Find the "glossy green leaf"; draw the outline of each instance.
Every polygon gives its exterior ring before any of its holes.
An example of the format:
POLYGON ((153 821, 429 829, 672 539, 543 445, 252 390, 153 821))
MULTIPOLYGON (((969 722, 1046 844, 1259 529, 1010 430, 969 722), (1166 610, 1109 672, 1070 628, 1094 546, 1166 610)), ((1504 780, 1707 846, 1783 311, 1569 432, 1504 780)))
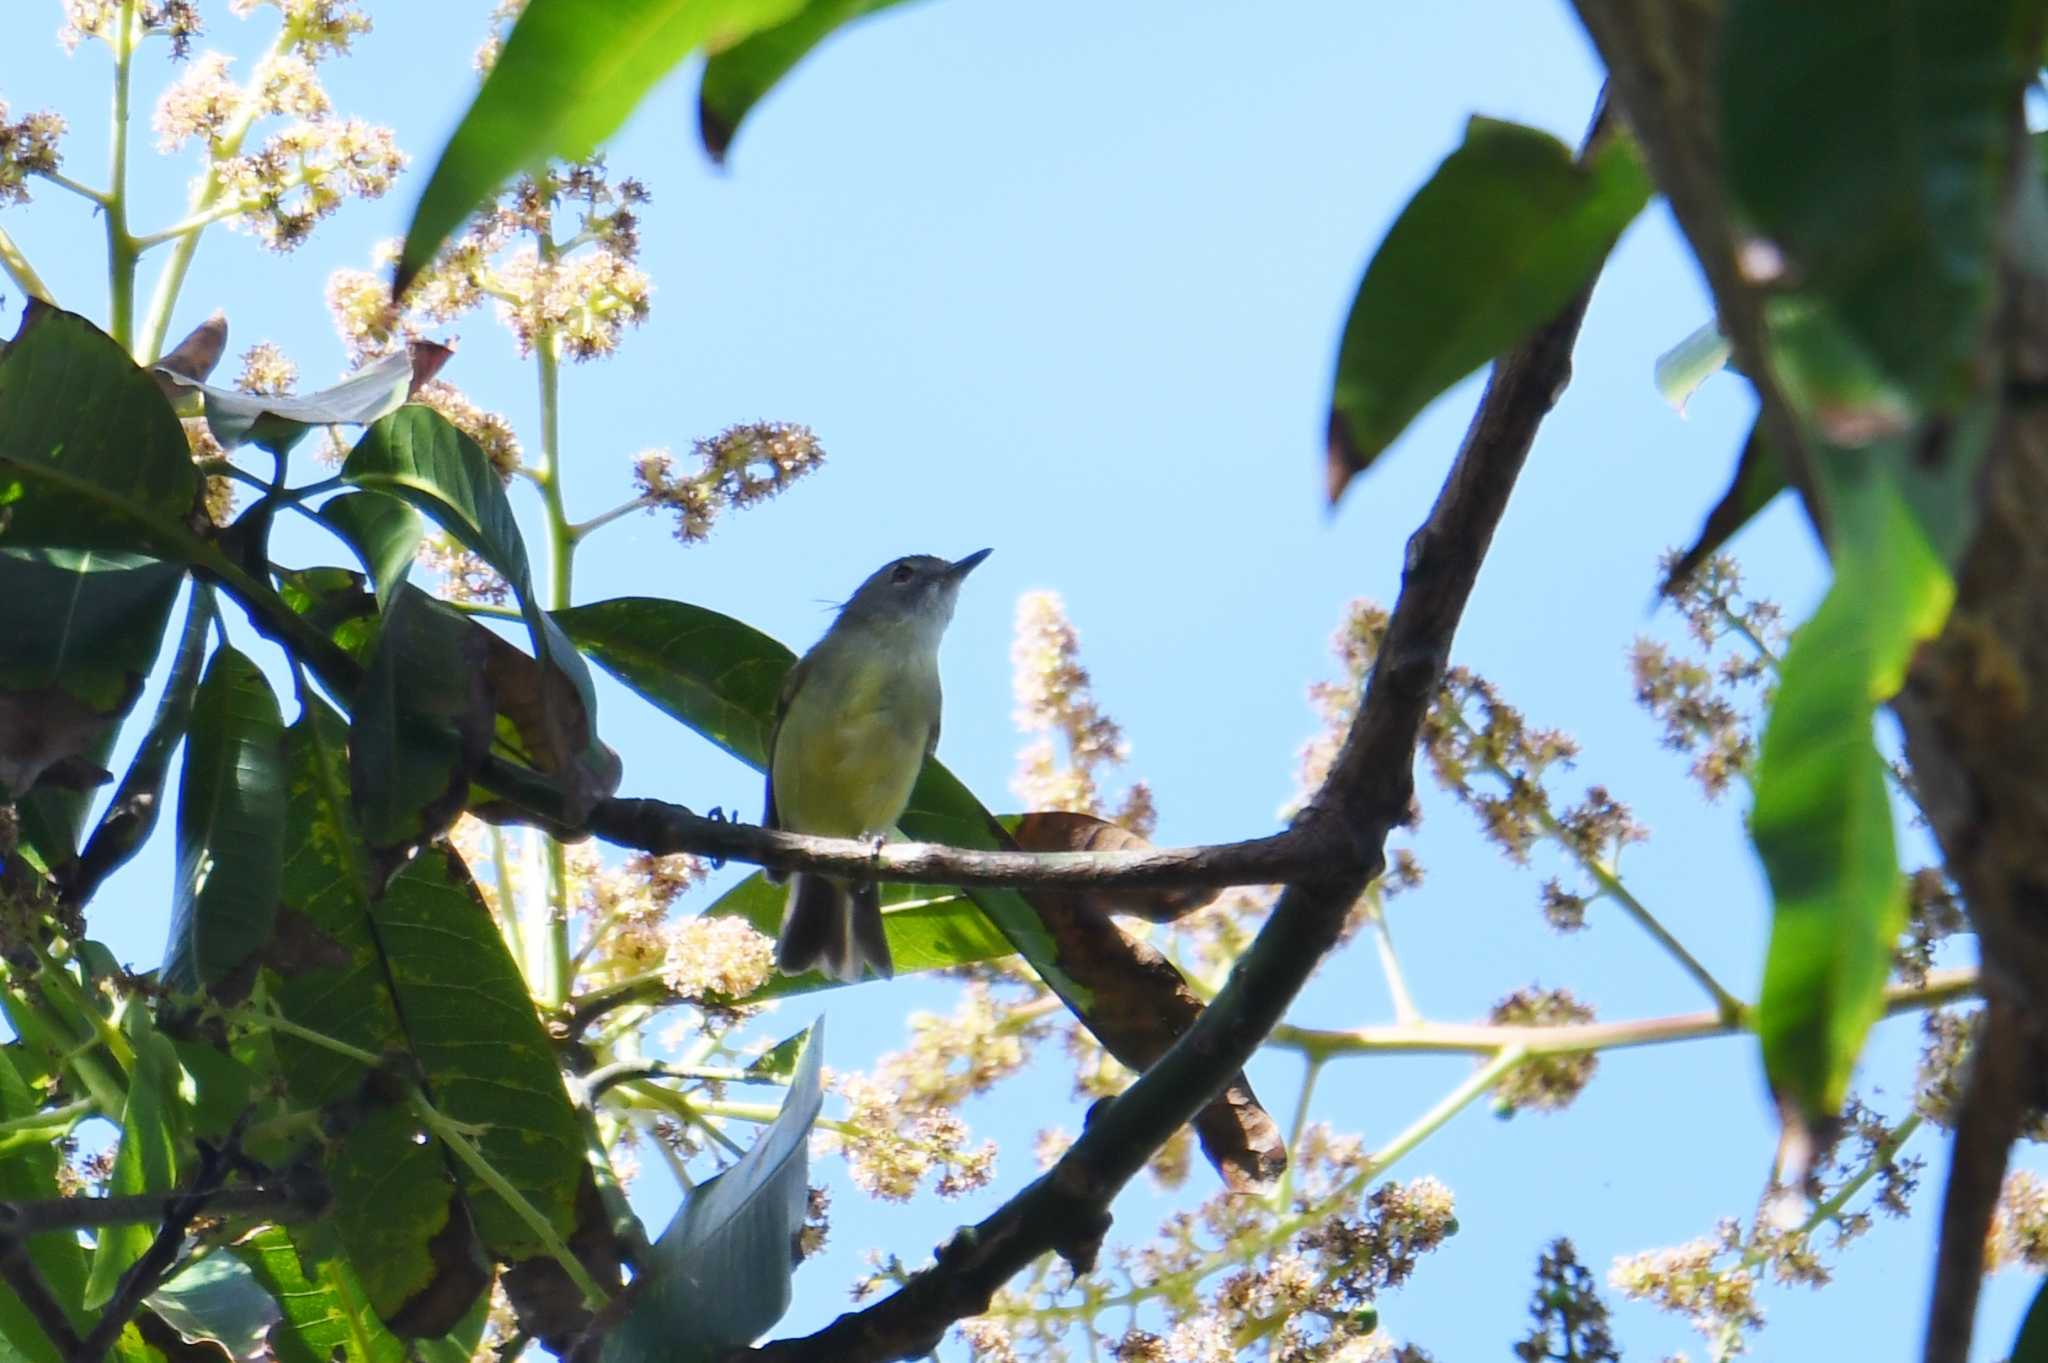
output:
POLYGON ((331 388, 302 396, 251 394, 237 390, 213 387, 164 367, 155 370, 173 384, 201 396, 206 424, 217 441, 228 450, 249 442, 282 457, 316 426, 369 424, 405 403, 414 374, 414 358, 408 350, 400 350, 372 361, 331 388))
POLYGON ((796 13, 712 54, 706 64, 699 88, 699 130, 704 147, 714 161, 722 163, 739 126, 758 102, 815 48, 846 24, 901 4, 905 0, 807 0, 796 13))
POLYGON ((225 646, 216 651, 196 694, 182 773, 177 822, 178 874, 162 980, 169 990, 192 991, 219 982, 265 943, 275 920, 282 878, 286 823, 286 794, 280 709, 262 673, 248 657, 225 646))
POLYGON ((199 482, 182 428, 155 382, 111 339, 81 316, 32 304, 0 364, 0 541, 4 544, 146 549, 148 521, 180 521, 192 507, 199 482))
MULTIPOLYGON (((621 598, 555 613, 563 629, 604 668, 650 702, 758 770, 765 764, 767 739, 782 678, 796 658, 787 648, 739 621, 699 607, 659 598, 621 598)), ((981 850, 1006 848, 1007 835, 974 796, 935 759, 926 763, 898 828, 911 838, 981 850)), ((1087 1013, 1093 994, 1060 967, 1054 943, 1033 907, 1013 890, 975 888, 969 897, 1031 966, 1076 1012, 1087 1013)))
POLYGON ((1594 277, 1614 242, 1649 200, 1651 183, 1630 141, 1613 139, 1582 166, 1566 145, 1542 131, 1476 116, 1469 122, 1463 144, 1446 159, 1403 209, 1366 269, 1344 328, 1331 400, 1328 455, 1330 499, 1335 501, 1350 478, 1369 467, 1429 402, 1556 314, 1594 277))
POLYGON ((1656 387, 1666 402, 1682 416, 1690 399, 1707 379, 1725 367, 1733 350, 1716 323, 1710 320, 1656 359, 1653 372, 1656 387))
POLYGON ((399 295, 463 222, 517 172, 534 170, 551 159, 578 160, 588 157, 616 130, 659 80, 699 48, 734 43, 797 12, 804 0, 529 0, 478 93, 434 165, 413 216, 399 262, 395 291, 399 295))
POLYGON ((404 583, 424 537, 424 525, 417 511, 401 499, 370 491, 355 491, 331 498, 316 513, 341 536, 370 575, 380 607, 388 606, 394 589, 404 583))
MULTIPOLYGON (((1015 949, 963 892, 947 887, 886 883, 880 886, 885 932, 897 976, 950 968, 1014 954, 1015 949)), ((772 884, 758 871, 731 888, 703 912, 707 915, 743 917, 766 936, 776 935, 790 886, 772 884)), ((794 977, 776 974, 744 1001, 749 1003, 839 986, 840 982, 813 971, 794 977)))
POLYGON ((287 1231, 273 1225, 238 1243, 232 1251, 271 1296, 281 1312, 280 1326, 271 1334, 271 1344, 280 1363, 405 1363, 406 1346, 383 1327, 344 1256, 325 1256, 308 1267, 287 1231))
POLYGON ((360 828, 373 848, 410 848, 444 832, 464 805, 472 778, 490 746, 493 715, 485 681, 483 640, 467 619, 408 584, 396 592, 371 650, 354 708, 350 745, 350 783, 360 828))
MULTIPOLYGON (((170 1042, 155 1030, 146 1008, 137 1000, 126 1009, 122 1029, 133 1047, 136 1063, 127 1076, 127 1095, 120 1121, 121 1137, 107 1182, 108 1196, 128 1196, 171 1193, 178 1185, 178 1151, 175 1129, 179 1066, 170 1042)), ((144 1255, 154 1238, 155 1227, 141 1222, 99 1228, 82 1301, 89 1310, 102 1307, 113 1297, 123 1273, 144 1255)))
POLYGON ((584 659, 537 603, 528 556, 512 509, 495 469, 476 444, 431 408, 411 404, 374 424, 343 464, 342 476, 353 484, 398 496, 415 507, 489 564, 509 583, 519 599, 536 654, 570 683, 568 687, 546 686, 540 692, 553 749, 574 756, 567 766, 552 771, 569 798, 568 819, 579 819, 592 803, 615 790, 620 775, 618 758, 595 737, 595 695, 584 659))
POLYGON ((1773 888, 1774 918, 1756 1024, 1773 1090, 1809 1118, 1838 1112, 1865 1035, 1877 1018, 1906 906, 1884 764, 1871 735, 1876 706, 1897 692, 1915 644, 1940 629, 1953 598, 1953 584, 1937 546, 1915 515, 1892 468, 1869 460, 1843 463, 1833 481, 1830 510, 1835 519, 1834 584, 1814 616, 1798 631, 1784 658, 1756 772, 1752 835, 1773 888))
POLYGON ((635 1286, 631 1307, 606 1339, 600 1363, 709 1363, 751 1342, 781 1319, 791 1300, 792 1247, 804 1224, 808 1193, 807 1143, 822 1106, 823 1019, 814 1024, 780 1111, 747 1152, 728 1169, 693 1189, 657 1242, 635 1286))
POLYGON ((249 1359, 261 1353, 269 1328, 280 1319, 279 1305, 245 1265, 230 1254, 215 1252, 169 1279, 145 1300, 145 1305, 189 1343, 213 1343, 225 1351, 230 1359, 249 1359))
POLYGON ((1994 302, 2000 209, 2013 124, 2037 62, 2027 43, 2029 0, 1911 0, 1878 6, 1847 0, 1734 0, 1722 27, 1721 132, 1729 185, 1753 227, 1785 254, 1790 281, 1830 310, 1891 375, 1923 403, 1950 407, 1973 381, 1970 371, 1994 302))
MULTIPOLYGON (((44 1235, 31 1238, 26 1245, 28 1257, 69 1318, 74 1329, 83 1334, 91 1325, 81 1305, 87 1274, 86 1253, 73 1237, 44 1235)), ((48 1139, 0 1150, 0 1201, 53 1198, 62 1195, 57 1179, 59 1154, 56 1146, 48 1139)), ((67 1363, 13 1291, 0 1291, 0 1345, 32 1363, 67 1363)), ((13 1047, 0 1048, 0 1122, 28 1118, 37 1111, 36 1099, 14 1063, 13 1047)))
POLYGON ((1786 487, 1782 465, 1763 436, 1760 423, 1754 423, 1740 454, 1735 474, 1727 490, 1710 511, 1696 539, 1673 563, 1662 589, 1669 592, 1726 545, 1786 487))

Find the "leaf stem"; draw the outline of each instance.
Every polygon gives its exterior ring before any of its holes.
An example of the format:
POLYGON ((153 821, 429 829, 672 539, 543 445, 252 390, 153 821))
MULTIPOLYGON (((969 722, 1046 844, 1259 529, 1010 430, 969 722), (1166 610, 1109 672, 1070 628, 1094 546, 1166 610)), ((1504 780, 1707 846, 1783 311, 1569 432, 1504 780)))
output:
POLYGON ((33 172, 40 177, 59 187, 86 199, 97 205, 104 206, 108 203, 110 197, 107 193, 95 189, 56 170, 52 169, 33 172))
POLYGON ((651 497, 643 495, 636 497, 584 521, 570 524, 567 529, 572 543, 580 541, 595 531, 611 523, 655 504, 651 497))
POLYGON ((127 229, 127 147, 132 69, 137 23, 136 0, 122 0, 111 41, 114 65, 110 133, 110 160, 108 189, 102 201, 108 257, 110 300, 109 335, 125 349, 132 349, 134 338, 135 279, 137 260, 136 244, 127 229))
POLYGON ((1422 1015, 1413 1000, 1392 941, 1386 915, 1384 895, 1375 887, 1367 892, 1374 896, 1369 918, 1379 958, 1388 987, 1397 1023, 1407 1025, 1422 1022, 1422 1015))
POLYGON ((52 306, 56 305, 54 297, 48 287, 32 266, 16 242, 4 229, 0 229, 0 266, 22 291, 30 297, 52 306))

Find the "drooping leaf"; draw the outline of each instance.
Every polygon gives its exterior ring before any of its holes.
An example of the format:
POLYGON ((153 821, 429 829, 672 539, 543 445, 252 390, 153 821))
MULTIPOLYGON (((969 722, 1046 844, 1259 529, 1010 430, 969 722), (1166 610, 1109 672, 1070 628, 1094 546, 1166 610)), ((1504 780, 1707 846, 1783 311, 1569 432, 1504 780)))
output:
POLYGON ((195 698, 182 775, 177 822, 178 877, 162 979, 166 989, 192 992, 218 982, 264 945, 274 924, 282 881, 287 807, 280 710, 267 682, 252 660, 225 646, 214 653, 195 698))
POLYGON ((225 352, 229 331, 226 315, 218 309, 159 358, 153 368, 164 372, 159 383, 174 403, 187 391, 178 380, 187 380, 202 383, 211 375, 225 352))
MULTIPOLYGON (((966 894, 952 888, 885 883, 879 887, 885 932, 897 976, 951 968, 1013 954, 1015 950, 966 894)), ((735 885, 704 911, 706 915, 743 917, 766 936, 777 934, 790 887, 771 883, 758 871, 735 885)), ((840 982, 813 971, 796 977, 775 974, 744 1001, 749 1003, 840 986, 840 982)))
POLYGON ((755 105, 813 50, 844 25, 898 5, 905 0, 807 0, 798 11, 782 21, 760 29, 709 56, 701 79, 698 99, 699 129, 704 148, 714 161, 722 164, 739 126, 755 105))
MULTIPOLYGON (((122 1028, 134 1050, 136 1062, 129 1074, 126 1101, 120 1119, 121 1137, 107 1183, 109 1196, 168 1195, 178 1184, 178 1147, 174 1129, 178 1068, 175 1051, 150 1021, 149 1010, 136 1000, 125 1011, 122 1028)), ((131 1222, 99 1229, 82 1301, 88 1309, 99 1309, 113 1297, 123 1273, 145 1254, 154 1238, 154 1226, 131 1222)))
POLYGON ((560 673, 569 685, 540 688, 551 752, 574 755, 571 763, 547 774, 556 778, 568 801, 567 819, 578 821, 595 801, 613 793, 620 777, 619 759, 595 735, 595 695, 584 659, 537 603, 528 556, 505 490, 492 465, 476 445, 430 407, 407 406, 374 424, 352 451, 341 472, 347 482, 395 495, 417 508, 499 572, 516 592, 537 656, 560 673))
POLYGON ((148 1297, 145 1304, 188 1343, 213 1343, 225 1351, 231 1359, 251 1359, 261 1354, 269 1328, 281 1318, 278 1304, 244 1264, 230 1254, 214 1253, 172 1277, 148 1297))
POLYGON ((352 491, 326 501, 317 514, 339 534, 367 570, 375 586, 379 607, 388 607, 393 591, 405 581, 424 536, 424 527, 418 512, 401 499, 370 491, 352 491))
POLYGON ((1732 352, 1730 344, 1721 332, 1717 322, 1709 321, 1656 359, 1653 375, 1660 396, 1682 416, 1690 399, 1703 383, 1726 365, 1732 352))
POLYGON ((407 232, 393 290, 399 296, 460 224, 513 175, 552 160, 582 160, 597 150, 663 76, 699 48, 736 42, 797 12, 804 0, 531 0, 515 23, 493 67, 431 171, 407 232))
POLYGON ((2039 55, 2028 47, 2028 0, 1913 0, 1878 6, 1835 0, 1789 5, 1770 0, 1735 0, 1721 29, 1721 137, 1730 188, 1755 229, 1784 253, 1791 278, 1838 319, 1899 383, 1922 403, 1949 408, 1972 381, 1969 371, 1992 306, 2000 212, 2012 126, 2039 55))
POLYGON ((1535 129, 1475 116, 1463 141, 1406 205, 1369 263, 1352 305, 1339 350, 1329 420, 1329 497, 1333 503, 1353 476, 1367 469, 1430 401, 1556 314, 1596 273, 1617 238, 1647 203, 1652 186, 1631 142, 1615 138, 1581 163, 1564 143, 1535 129))
POLYGON ((400 350, 374 360, 332 387, 305 395, 263 395, 210 386, 159 365, 157 369, 174 386, 200 395, 207 427, 221 446, 229 450, 249 442, 282 457, 315 426, 368 424, 403 405, 415 384, 415 369, 423 357, 435 370, 446 357, 445 349, 436 347, 424 357, 416 349, 400 350))
POLYGON ((780 1112, 747 1152, 728 1169, 694 1189, 654 1245, 651 1259, 635 1282, 630 1306, 605 1340, 600 1363, 707 1363, 750 1343, 782 1317, 791 1299, 792 1248, 804 1224, 808 1192, 807 1143, 821 1108, 823 1019, 814 1024, 780 1112))
MULTIPOLYGON (((81 1306, 87 1275, 86 1253, 73 1237, 44 1235, 28 1239, 26 1255, 67 1316, 73 1329, 82 1335, 90 1329, 90 1320, 81 1306)), ((0 1151, 0 1199, 11 1201, 58 1197, 62 1192, 57 1181, 59 1152, 52 1141, 43 1139, 0 1151)), ((0 1290, 0 1343, 29 1363, 67 1363, 14 1292, 0 1290)), ((0 1122, 30 1118, 37 1110, 36 1099, 14 1063, 14 1047, 0 1047, 0 1122)))
POLYGON ((1786 487, 1782 465, 1763 436, 1760 422, 1754 424, 1741 452, 1732 482, 1708 515, 1694 542, 1675 561, 1660 589, 1668 594, 1717 553, 1786 487))
POLYGON ((179 523, 192 509, 199 481, 183 431, 163 394, 117 343, 78 315, 31 303, 15 339, 0 359, 0 544, 33 545, 148 550, 150 521, 179 523))

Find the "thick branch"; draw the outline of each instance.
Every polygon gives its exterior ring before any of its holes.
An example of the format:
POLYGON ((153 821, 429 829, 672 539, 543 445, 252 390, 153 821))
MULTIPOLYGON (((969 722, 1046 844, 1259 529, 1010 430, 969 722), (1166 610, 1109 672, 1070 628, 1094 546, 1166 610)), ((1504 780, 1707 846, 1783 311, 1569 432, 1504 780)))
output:
MULTIPOLYGON (((189 1194, 142 1194, 129 1196, 56 1198, 0 1203, 0 1241, 50 1232, 126 1224, 162 1223, 189 1194)), ((207 1202, 210 1212, 226 1216, 286 1217, 295 1212, 314 1212, 324 1201, 324 1191, 283 1185, 229 1188, 213 1193, 207 1202)))
POLYGON ((66 1358, 73 1357, 82 1345, 70 1321, 29 1257, 25 1240, 9 1235, 0 1235, 0 1278, 28 1312, 53 1346, 66 1358))
POLYGON ((891 1296, 806 1338, 776 1342, 741 1355, 758 1359, 859 1361, 916 1357, 932 1350, 950 1323, 983 1310, 1000 1284, 1050 1249, 1082 1268, 1090 1266, 1108 1223, 1108 1203, 1159 1146, 1194 1115, 1252 1055, 1336 940, 1359 892, 1382 865, 1385 836, 1411 816, 1414 751, 1427 705, 1441 679, 1458 621, 1536 430, 1568 380, 1570 352, 1590 293, 1590 284, 1564 311, 1500 361, 1430 517, 1409 541, 1402 585, 1378 662, 1342 751, 1297 830, 1320 846, 1320 857, 1294 876, 1220 995, 1168 1052, 1121 1095, 1103 1105, 1058 1163, 999 1210, 940 1249, 937 1262, 891 1296))

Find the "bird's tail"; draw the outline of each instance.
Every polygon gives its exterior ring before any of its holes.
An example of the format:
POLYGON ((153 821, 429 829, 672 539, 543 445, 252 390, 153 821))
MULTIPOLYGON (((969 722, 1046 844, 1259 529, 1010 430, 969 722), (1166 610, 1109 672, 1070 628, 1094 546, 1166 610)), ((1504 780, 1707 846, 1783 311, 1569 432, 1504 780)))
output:
POLYGON ((777 967, 784 975, 797 975, 814 968, 832 978, 850 983, 860 980, 864 964, 884 979, 893 978, 893 964, 884 933, 877 886, 869 882, 842 882, 819 874, 793 873, 777 946, 777 967))

